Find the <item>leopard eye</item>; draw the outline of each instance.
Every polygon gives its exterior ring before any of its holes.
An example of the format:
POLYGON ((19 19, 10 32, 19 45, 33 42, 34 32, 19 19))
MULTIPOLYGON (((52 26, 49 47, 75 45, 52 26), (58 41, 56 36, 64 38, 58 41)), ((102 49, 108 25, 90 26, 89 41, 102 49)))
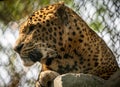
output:
POLYGON ((29 28, 29 34, 32 30, 33 31, 35 26, 33 25, 32 24, 29 28))

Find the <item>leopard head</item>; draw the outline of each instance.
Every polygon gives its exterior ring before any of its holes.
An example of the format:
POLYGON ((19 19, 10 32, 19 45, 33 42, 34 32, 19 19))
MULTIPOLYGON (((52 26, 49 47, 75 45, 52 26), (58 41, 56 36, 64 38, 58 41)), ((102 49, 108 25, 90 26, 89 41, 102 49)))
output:
POLYGON ((24 62, 24 65, 27 66, 33 65, 35 62, 40 61, 42 60, 40 59, 43 59, 53 57, 57 54, 54 48, 56 44, 55 41, 56 41, 56 37, 53 36, 56 36, 52 34, 53 29, 57 31, 55 26, 58 25, 57 23, 61 22, 59 21, 57 16, 58 14, 58 9, 64 5, 63 3, 59 3, 57 4, 51 5, 43 8, 39 10, 34 12, 21 26, 19 32, 19 36, 17 40, 16 41, 14 48, 15 51, 20 54, 20 56, 24 62))

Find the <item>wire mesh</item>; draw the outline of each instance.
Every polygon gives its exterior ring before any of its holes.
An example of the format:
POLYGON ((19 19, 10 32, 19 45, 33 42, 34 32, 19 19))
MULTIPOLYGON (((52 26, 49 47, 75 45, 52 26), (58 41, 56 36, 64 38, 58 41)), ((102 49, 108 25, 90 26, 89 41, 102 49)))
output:
MULTIPOLYGON (((75 10, 88 24, 91 28, 95 31, 104 39, 107 44, 111 49, 115 55, 117 60, 119 64, 120 58, 120 1, 118 0, 74 0, 74 4, 73 2, 72 5, 75 10)), ((36 65, 32 68, 29 69, 30 72, 27 74, 26 73, 23 69, 24 68, 19 58, 15 53, 12 48, 16 38, 18 35, 18 24, 15 23, 17 22, 12 22, 6 27, 4 27, 1 22, 0 27, 0 87, 4 87, 8 86, 13 79, 19 79, 22 77, 20 86, 23 87, 31 87, 35 86, 33 85, 30 86, 29 83, 35 84, 34 83, 35 81, 38 75, 38 73, 35 74, 35 78, 29 75, 29 73, 33 72, 31 73, 35 72, 30 70, 36 67, 37 66, 39 69, 40 65, 36 65), (19 73, 19 75, 17 74, 16 76, 16 73, 19 73), (32 78, 29 78, 30 76, 32 78), (33 78, 33 80, 30 79, 33 78), (26 84, 23 83, 27 82, 26 83, 26 84), (28 78, 26 78, 27 76, 28 78)), ((38 71, 35 70, 37 73, 39 70, 38 71)))
POLYGON ((87 22, 90 27, 94 30, 104 39, 107 44, 111 49, 115 55, 118 62, 120 58, 120 24, 119 26, 120 20, 120 1, 118 0, 75 0, 75 4, 74 5, 76 10, 81 17, 87 22))

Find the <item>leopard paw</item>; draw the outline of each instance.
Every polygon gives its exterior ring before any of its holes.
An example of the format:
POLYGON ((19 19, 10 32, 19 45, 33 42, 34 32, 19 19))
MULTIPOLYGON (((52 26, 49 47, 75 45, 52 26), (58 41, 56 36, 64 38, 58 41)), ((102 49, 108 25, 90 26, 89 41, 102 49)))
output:
POLYGON ((59 74, 57 72, 48 70, 46 71, 41 72, 37 82, 36 83, 36 87, 49 87, 49 83, 55 79, 59 74))

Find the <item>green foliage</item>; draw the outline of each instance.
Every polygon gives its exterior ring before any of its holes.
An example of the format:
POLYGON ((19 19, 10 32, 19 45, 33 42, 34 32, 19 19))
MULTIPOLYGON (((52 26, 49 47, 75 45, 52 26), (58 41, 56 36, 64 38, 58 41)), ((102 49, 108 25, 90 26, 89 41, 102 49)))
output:
POLYGON ((90 27, 92 27, 92 29, 98 32, 104 28, 103 23, 102 25, 102 21, 101 23, 100 21, 96 19, 95 21, 94 19, 94 21, 90 23, 90 27))
POLYGON ((28 14, 30 13, 33 8, 32 2, 30 3, 31 0, 11 0, 13 1, 9 0, 5 0, 7 1, 1 1, 0 4, 0 14, 1 12, 0 17, 1 21, 5 23, 6 24, 10 22, 11 21, 16 21, 24 17, 28 14))
POLYGON ((97 9, 94 21, 91 22, 90 25, 94 31, 95 29, 96 32, 100 32, 102 30, 104 30, 102 29, 106 26, 104 24, 103 26, 103 21, 100 20, 100 15, 102 15, 106 13, 107 9, 105 9, 103 5, 98 5, 99 8, 97 9))
POLYGON ((104 6, 101 5, 97 11, 98 15, 106 12, 107 11, 104 7, 104 6))
POLYGON ((40 0, 40 4, 44 6, 44 5, 48 5, 50 2, 50 0, 40 0))

